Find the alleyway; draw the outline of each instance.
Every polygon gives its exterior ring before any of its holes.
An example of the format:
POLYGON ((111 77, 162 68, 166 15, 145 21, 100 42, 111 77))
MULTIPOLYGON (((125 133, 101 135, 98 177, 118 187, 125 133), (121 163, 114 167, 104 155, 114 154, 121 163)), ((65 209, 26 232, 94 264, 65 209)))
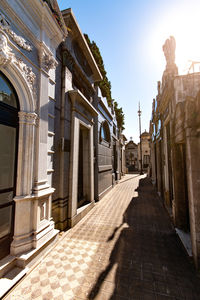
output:
POLYGON ((86 217, 72 229, 64 234, 56 245, 37 267, 26 276, 5 299, 10 300, 33 299, 59 300, 82 299, 116 300, 131 299, 143 300, 150 299, 163 300, 182 299, 200 300, 199 281, 195 274, 193 266, 189 261, 171 225, 170 220, 160 200, 153 189, 149 179, 134 173, 133 175, 126 175, 116 187, 94 207, 86 217))

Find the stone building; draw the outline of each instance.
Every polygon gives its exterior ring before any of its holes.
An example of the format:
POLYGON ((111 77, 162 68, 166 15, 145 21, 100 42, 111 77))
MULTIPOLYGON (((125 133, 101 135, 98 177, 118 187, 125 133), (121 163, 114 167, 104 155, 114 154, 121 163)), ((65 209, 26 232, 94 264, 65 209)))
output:
POLYGON ((130 172, 138 170, 138 145, 133 142, 132 137, 131 140, 125 145, 125 149, 126 165, 127 171, 130 172))
POLYGON ((126 157, 125 152, 127 139, 126 136, 121 133, 120 136, 120 144, 121 152, 120 156, 121 166, 120 168, 121 172, 121 176, 125 175, 127 173, 126 162, 126 157))
POLYGON ((17 277, 5 287, 0 287, 0 296, 27 271, 27 267, 38 259, 44 251, 50 247, 55 240, 59 231, 75 225, 115 184, 121 178, 123 155, 124 139, 121 138, 113 108, 109 108, 106 100, 95 85, 102 77, 96 63, 71 9, 64 10, 61 14, 56 0, 36 0, 30 1, 20 0, 14 1, 2 0, 0 4, 0 141, 1 147, 0 154, 0 278, 11 269, 17 267, 17 277))
POLYGON ((101 80, 102 77, 90 50, 71 9, 68 9, 61 12, 69 32, 65 41, 59 48, 57 52, 58 65, 56 78, 57 84, 55 111, 55 145, 54 168, 54 182, 55 192, 53 196, 52 214, 56 224, 57 228, 61 229, 74 226, 93 206, 95 201, 94 192, 94 130, 95 118, 99 115, 93 104, 95 95, 94 83, 101 80))
POLYGON ((51 203, 54 190, 52 183, 52 157, 54 153, 54 120, 55 86, 56 50, 67 34, 59 9, 55 10, 44 1, 39 0, 27 1, 20 0, 16 1, 1 0, 0 5, 0 142, 1 146, 0 155, 0 270, 1 276, 12 267, 16 266, 24 268, 30 261, 54 240, 58 232, 54 227, 54 222, 51 216, 51 203))
POLYGON ((120 178, 121 171, 120 168, 119 132, 114 112, 108 105, 107 100, 101 94, 100 89, 96 87, 95 83, 103 79, 96 63, 71 9, 65 9, 62 13, 65 24, 69 32, 67 38, 59 47, 57 53, 57 59, 58 63, 56 77, 55 130, 55 152, 53 164, 54 168, 53 185, 55 189, 53 196, 52 211, 52 215, 58 229, 62 230, 68 227, 72 227, 93 207, 95 202, 101 199, 113 186, 120 178))
MULTIPOLYGON (((142 167, 143 171, 147 171, 148 168, 150 163, 150 134, 145 130, 141 135, 141 139, 142 157, 142 167)), ((141 160, 140 147, 140 143, 138 143, 138 154, 139 170, 141 169, 141 160)))
POLYGON ((113 123, 113 117, 114 117, 112 109, 108 106, 107 99, 103 97, 99 88, 96 88, 96 95, 94 104, 98 114, 95 119, 95 133, 94 131, 95 146, 95 200, 100 200, 113 186, 113 167, 112 161, 113 163, 112 152, 112 138, 113 126, 115 126, 113 123))
MULTIPOLYGON (((186 75, 178 75, 178 70, 175 64, 175 41, 172 36, 164 44, 163 49, 166 59, 167 64, 162 79, 162 83, 158 82, 158 93, 156 98, 153 102, 151 124, 150 126, 152 138, 151 149, 152 181, 156 184, 158 191, 163 198, 166 206, 173 218, 174 224, 180 237, 184 236, 190 240, 192 249, 193 256, 196 266, 199 266, 200 258, 200 194, 199 181, 200 183, 200 155, 199 157, 200 148, 200 73, 189 73, 186 75)), ((185 243, 185 238, 181 240, 185 243)))

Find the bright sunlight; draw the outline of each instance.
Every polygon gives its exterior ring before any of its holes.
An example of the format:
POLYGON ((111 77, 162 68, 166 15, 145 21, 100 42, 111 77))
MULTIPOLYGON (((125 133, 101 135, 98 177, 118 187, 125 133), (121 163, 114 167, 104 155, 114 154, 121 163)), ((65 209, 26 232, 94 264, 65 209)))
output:
MULTIPOLYGON (((162 20, 159 20, 159 26, 153 34, 153 48, 152 50, 154 54, 155 59, 159 62, 164 59, 164 55, 162 50, 162 46, 167 38, 172 35, 176 41, 176 56, 175 61, 177 66, 179 70, 179 74, 183 74, 188 73, 189 69, 193 61, 200 62, 200 39, 199 37, 200 19, 199 15, 200 11, 200 3, 193 3, 188 1, 185 5, 178 6, 172 11, 168 12, 163 16, 161 16, 162 20)), ((195 70, 199 72, 199 64, 195 70)))

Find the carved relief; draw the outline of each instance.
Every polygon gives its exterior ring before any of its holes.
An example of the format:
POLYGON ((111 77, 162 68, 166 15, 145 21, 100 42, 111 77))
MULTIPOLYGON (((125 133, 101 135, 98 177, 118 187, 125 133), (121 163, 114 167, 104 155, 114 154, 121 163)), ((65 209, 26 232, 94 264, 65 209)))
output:
POLYGON ((1 12, 0 15, 0 28, 6 32, 13 40, 15 42, 22 48, 28 51, 31 51, 32 49, 32 47, 27 43, 25 39, 20 36, 19 36, 11 30, 9 22, 8 22, 5 17, 1 12))
POLYGON ((21 58, 17 58, 10 47, 8 45, 8 38, 6 34, 4 32, 0 31, 0 66, 4 66, 10 63, 11 63, 17 66, 22 74, 24 76, 28 83, 31 89, 33 90, 33 85, 36 77, 34 73, 32 72, 32 68, 27 66, 23 61, 21 58))
POLYGON ((32 68, 27 66, 23 61, 21 58, 15 58, 15 61, 14 62, 22 72, 22 73, 26 79, 31 89, 33 90, 33 86, 35 81, 36 75, 32 72, 32 68))
POLYGON ((45 52, 44 51, 42 60, 44 69, 46 69, 47 73, 50 69, 55 69, 57 65, 57 61, 56 60, 53 56, 53 55, 48 54, 45 52))
POLYGON ((50 50, 44 48, 46 47, 42 44, 41 43, 41 47, 38 54, 39 54, 39 59, 41 67, 47 72, 49 72, 50 69, 55 69, 58 63, 57 62, 50 50))
POLYGON ((4 66, 5 65, 11 62, 14 56, 14 54, 13 54, 11 49, 8 45, 8 41, 6 36, 1 30, 0 33, 0 65, 4 66))
POLYGON ((19 123, 22 124, 37 125, 37 123, 38 117, 36 113, 33 113, 21 111, 19 112, 18 113, 19 119, 19 123))

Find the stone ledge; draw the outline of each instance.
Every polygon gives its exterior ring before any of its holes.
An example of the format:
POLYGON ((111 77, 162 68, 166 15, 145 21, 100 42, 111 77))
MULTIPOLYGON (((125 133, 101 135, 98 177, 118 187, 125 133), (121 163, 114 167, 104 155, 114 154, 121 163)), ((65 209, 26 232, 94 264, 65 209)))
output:
POLYGON ((27 268, 23 269, 18 267, 14 267, 14 268, 6 273, 0 280, 0 300, 23 276, 25 276, 29 269, 30 268, 27 268))
POLYGON ((103 165, 98 167, 99 172, 108 171, 108 170, 112 170, 112 165, 103 165))
POLYGON ((70 228, 75 226, 94 206, 95 204, 95 202, 92 202, 88 204, 79 208, 78 210, 77 208, 77 214, 75 216, 68 220, 68 224, 70 228))

